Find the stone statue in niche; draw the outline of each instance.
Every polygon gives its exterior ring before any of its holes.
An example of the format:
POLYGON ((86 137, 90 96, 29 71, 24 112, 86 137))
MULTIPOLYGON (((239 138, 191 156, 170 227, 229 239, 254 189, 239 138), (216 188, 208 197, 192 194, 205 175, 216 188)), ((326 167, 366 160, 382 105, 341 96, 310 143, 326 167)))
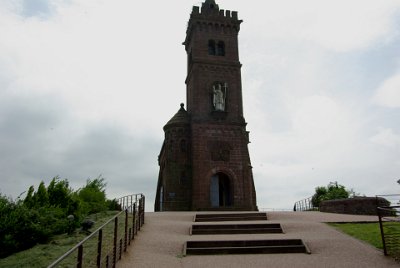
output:
POLYGON ((219 82, 215 82, 213 86, 213 102, 214 110, 217 111, 225 111, 225 104, 227 88, 227 84, 226 82, 223 84, 219 82))

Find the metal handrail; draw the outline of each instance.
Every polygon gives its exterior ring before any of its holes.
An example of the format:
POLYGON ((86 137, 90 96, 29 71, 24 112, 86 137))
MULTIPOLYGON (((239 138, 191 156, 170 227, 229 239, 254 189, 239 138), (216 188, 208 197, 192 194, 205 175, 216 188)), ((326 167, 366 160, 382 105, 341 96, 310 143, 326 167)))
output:
POLYGON ((315 210, 319 208, 314 206, 313 207, 312 198, 313 197, 308 197, 308 198, 303 199, 299 201, 295 202, 294 206, 293 211, 306 211, 315 210))
MULTIPOLYGON (((51 264, 47 267, 50 268, 56 267, 59 263, 65 259, 74 252, 78 249, 78 254, 77 267, 82 267, 82 256, 83 244, 90 239, 96 235, 102 232, 103 228, 113 221, 115 222, 115 228, 117 228, 118 222, 118 217, 125 213, 127 217, 127 215, 130 210, 134 216, 134 223, 136 219, 135 216, 137 210, 138 214, 138 219, 139 223, 137 227, 135 223, 134 229, 132 236, 130 235, 129 239, 134 239, 134 235, 141 227, 144 223, 144 207, 145 195, 141 194, 135 194, 123 197, 118 199, 119 201, 124 198, 131 197, 135 196, 135 202, 130 205, 114 216, 105 223, 98 228, 73 247, 51 264), (139 202, 138 207, 137 204, 138 200, 139 202), (140 196, 139 199, 136 197, 140 196)), ((126 221, 125 231, 126 233, 127 220, 126 221)), ((114 237, 114 243, 116 243, 116 237, 114 237)), ((116 261, 114 257, 114 267, 116 261)))
POLYGON ((72 248, 60 257, 50 265, 49 264, 48 268, 54 267, 71 254, 87 241, 95 235, 102 229, 117 217, 126 211, 121 211, 112 218, 105 223, 89 235, 86 237, 72 248))
MULTIPOLYGON (((400 206, 384 206, 380 207, 377 207, 377 211, 379 220, 380 231, 382 240, 384 255, 387 256, 389 255, 388 248, 387 249, 388 244, 386 240, 386 237, 384 229, 383 222, 398 222, 398 220, 394 220, 393 216, 397 216, 395 212, 399 210, 400 206), (388 212, 386 214, 391 215, 389 216, 385 216, 384 212, 388 212), (395 213, 395 215, 391 214, 395 213)), ((400 196, 398 195, 384 195, 387 196, 400 196)), ((378 196, 382 198, 382 195, 378 196)), ((398 251, 397 254, 400 254, 398 251)), ((396 218, 398 219, 398 217, 394 217, 396 218)))

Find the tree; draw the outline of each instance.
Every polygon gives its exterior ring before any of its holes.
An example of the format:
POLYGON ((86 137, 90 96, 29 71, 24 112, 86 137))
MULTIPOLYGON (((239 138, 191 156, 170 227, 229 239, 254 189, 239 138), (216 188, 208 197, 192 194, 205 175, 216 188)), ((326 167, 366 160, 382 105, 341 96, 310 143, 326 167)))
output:
POLYGON ((33 199, 34 191, 34 187, 32 184, 29 189, 27 194, 23 202, 26 207, 31 208, 34 206, 34 197, 33 199))
POLYGON ((67 208, 68 206, 69 201, 71 198, 72 191, 69 188, 69 184, 67 180, 66 179, 62 180, 61 181, 59 177, 54 177, 50 183, 47 189, 48 194, 49 198, 49 204, 56 207, 67 208))
POLYGON ((34 195, 34 197, 35 205, 39 207, 47 206, 49 203, 49 199, 48 195, 47 190, 43 181, 42 180, 38 188, 38 189, 34 195))
POLYGON ((49 198, 49 205, 53 207, 57 207, 63 209, 67 215, 73 215, 77 217, 79 213, 79 201, 74 192, 69 186, 69 183, 67 179, 62 180, 57 176, 52 179, 48 187, 47 191, 49 198))
POLYGON ((81 201, 84 211, 88 214, 96 213, 103 211, 107 209, 106 197, 105 192, 106 183, 103 181, 106 179, 99 177, 93 180, 88 179, 85 187, 81 188, 78 192, 78 196, 81 201))
POLYGON ((321 201, 327 200, 342 199, 349 198, 350 192, 346 190, 345 186, 338 184, 336 180, 335 182, 330 182, 327 187, 322 186, 316 187, 315 192, 313 196, 311 201, 314 207, 319 207, 321 201))

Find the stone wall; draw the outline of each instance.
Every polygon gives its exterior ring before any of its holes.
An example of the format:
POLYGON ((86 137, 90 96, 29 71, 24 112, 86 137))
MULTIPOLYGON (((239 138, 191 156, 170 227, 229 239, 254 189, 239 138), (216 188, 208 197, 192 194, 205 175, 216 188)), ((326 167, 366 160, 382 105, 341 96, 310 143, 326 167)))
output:
POLYGON ((369 197, 356 197, 354 198, 322 201, 319 208, 321 212, 338 213, 343 214, 366 215, 377 215, 377 202, 379 203, 378 206, 388 206, 391 204, 387 200, 383 198, 369 197))

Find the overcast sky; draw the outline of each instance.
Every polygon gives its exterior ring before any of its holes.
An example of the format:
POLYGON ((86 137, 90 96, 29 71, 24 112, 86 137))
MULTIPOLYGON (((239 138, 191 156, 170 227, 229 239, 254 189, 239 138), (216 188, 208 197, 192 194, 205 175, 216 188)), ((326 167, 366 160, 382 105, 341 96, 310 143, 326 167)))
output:
MULTIPOLYGON (((177 0, 159 1, 105 0, 0 0, 0 192, 15 198, 33 184, 36 188, 42 179, 47 184, 55 176, 68 179, 74 190, 83 186, 87 179, 102 175, 107 181, 107 196, 111 198, 142 191, 147 197, 147 209, 152 211, 159 169, 157 159, 164 137, 162 127, 178 111, 180 102, 185 102, 186 55, 183 44, 187 23, 193 5, 201 5, 200 1, 177 0)), ((396 182, 400 177, 400 0, 292 0, 275 1, 269 0, 218 0, 219 8, 239 11, 239 18, 244 20, 239 34, 244 110, 251 141, 249 145, 259 208, 291 209, 294 202, 312 195, 315 187, 336 181, 366 196, 399 193, 400 187, 396 182)))

